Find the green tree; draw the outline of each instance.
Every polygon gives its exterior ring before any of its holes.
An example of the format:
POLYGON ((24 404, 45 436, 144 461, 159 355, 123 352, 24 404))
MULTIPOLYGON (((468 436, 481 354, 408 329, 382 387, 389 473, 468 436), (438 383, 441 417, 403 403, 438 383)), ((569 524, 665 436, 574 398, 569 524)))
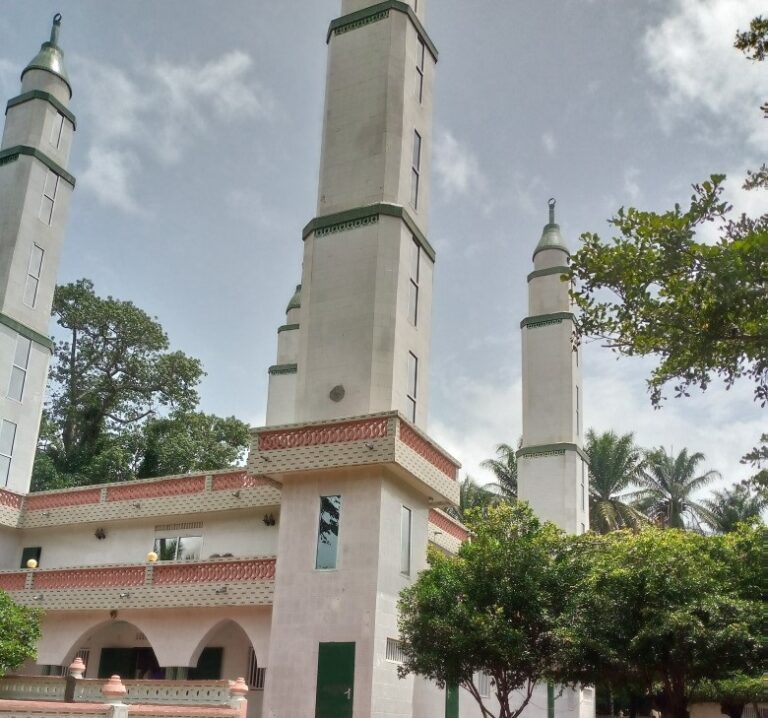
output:
POLYGON ((762 513, 768 506, 768 499, 752 489, 749 481, 738 484, 720 491, 712 491, 712 498, 706 499, 701 502, 709 513, 710 518, 707 522, 714 530, 723 533, 728 533, 734 531, 740 523, 749 522, 760 518, 762 513))
POLYGON ((495 482, 486 484, 486 488, 492 491, 505 501, 512 502, 517 499, 518 483, 518 469, 515 449, 508 444, 502 443, 496 446, 496 458, 484 460, 480 466, 490 470, 496 478, 495 482))
POLYGON ((178 351, 170 351, 168 338, 158 321, 130 302, 96 296, 91 282, 85 279, 56 288, 52 312, 64 336, 57 344, 50 376, 50 399, 43 416, 32 482, 33 490, 126 480, 137 477, 225 467, 241 454, 247 443, 247 428, 235 419, 220 419, 195 412, 198 402, 197 386, 204 372, 199 361, 178 351))
POLYGON ((635 446, 632 432, 618 437, 613 431, 596 434, 591 428, 586 435, 585 452, 589 458, 590 484, 590 528, 600 534, 623 528, 637 528, 649 522, 647 517, 637 508, 624 500, 626 490, 632 485, 640 482, 644 468, 644 460, 641 450, 635 446))
POLYGON ((462 521, 466 512, 478 508, 484 510, 493 503, 496 497, 493 493, 477 483, 468 473, 460 484, 459 507, 452 506, 445 509, 447 513, 458 520, 462 521))
POLYGON ((541 524, 526 503, 502 504, 490 507, 484 516, 481 511, 469 512, 464 519, 473 533, 472 541, 464 543, 456 557, 434 551, 429 554, 429 568, 420 574, 416 582, 401 593, 399 626, 405 654, 399 675, 415 673, 436 681, 440 685, 461 685, 475 698, 485 718, 516 718, 529 703, 535 686, 546 679, 556 650, 552 635, 563 590, 557 551, 563 542, 563 533, 552 524, 541 524), (476 674, 481 671, 490 676, 493 693, 500 706, 498 714, 485 704, 477 686, 476 674))
POLYGON ((590 535, 574 537, 571 558, 580 567, 572 574, 581 577, 569 591, 568 606, 556 632, 562 681, 589 684, 605 681, 654 695, 660 693, 662 713, 673 718, 686 718, 691 695, 703 681, 725 679, 741 674, 754 676, 762 674, 766 654, 765 553, 766 532, 764 527, 743 527, 730 536, 706 536, 693 532, 647 528, 639 532, 619 531, 602 536, 590 535))
POLYGON ((36 658, 36 646, 40 636, 40 611, 15 604, 6 593, 0 590, 0 677, 22 665, 25 661, 36 658))
POLYGON ((710 523, 714 520, 706 506, 692 497, 695 492, 720 477, 718 472, 711 470, 697 475, 699 464, 706 458, 699 452, 689 454, 687 449, 683 449, 675 456, 666 452, 663 447, 646 452, 645 467, 639 478, 640 489, 631 496, 647 516, 662 526, 670 528, 685 528, 688 523, 698 528, 702 522, 710 523))

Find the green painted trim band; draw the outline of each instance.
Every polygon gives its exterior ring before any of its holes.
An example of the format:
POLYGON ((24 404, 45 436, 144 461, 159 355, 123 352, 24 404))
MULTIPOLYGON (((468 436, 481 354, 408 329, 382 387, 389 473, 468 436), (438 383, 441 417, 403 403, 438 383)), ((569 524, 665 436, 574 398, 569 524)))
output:
POLYGON ((570 268, 566 266, 556 266, 549 268, 536 270, 527 275, 527 281, 529 282, 535 278, 553 275, 557 274, 561 275, 566 274, 570 274, 570 268))
POLYGON ((14 107, 36 99, 42 100, 47 102, 72 123, 74 129, 76 130, 76 119, 74 114, 59 101, 56 97, 49 93, 39 90, 32 90, 10 99, 7 104, 6 109, 6 116, 9 109, 14 107))
POLYGON ((289 331, 297 330, 300 328, 300 324, 296 323, 294 324, 289 324, 283 325, 278 328, 278 333, 289 331))
POLYGON ((5 164, 13 161, 21 155, 31 156, 40 161, 61 178, 68 182, 74 189, 75 183, 75 177, 65 170, 41 151, 33 147, 22 145, 17 145, 0 151, 0 164, 5 164))
POLYGON ((535 328, 562 323, 563 320, 569 320, 574 321, 574 314, 570 312, 559 312, 527 317, 521 321, 520 326, 522 328, 526 327, 531 328, 535 328))
POLYGON ((438 50, 426 31, 423 25, 410 5, 400 0, 386 0, 375 5, 348 14, 334 20, 330 24, 327 36, 327 43, 330 42, 331 36, 341 34, 358 28, 388 17, 390 9, 406 14, 429 50, 436 63, 438 59, 438 50))
POLYGON ((519 449, 516 453, 516 458, 540 458, 548 456, 553 456, 564 455, 568 451, 575 451, 586 463, 590 463, 588 457, 582 448, 575 444, 571 443, 556 443, 546 445, 530 446, 519 449))
POLYGON ((280 365, 274 365, 270 367, 268 371, 269 375, 273 376, 278 375, 284 375, 297 374, 297 364, 284 364, 280 365))
POLYGON ((55 346, 53 341, 47 337, 4 314, 0 313, 0 324, 4 325, 33 342, 46 348, 53 354, 55 346))
POLYGON ((372 224, 378 222, 377 214, 399 218, 403 221, 429 257, 434 263, 436 256, 436 252, 408 212, 402 206, 392 204, 378 203, 312 219, 303 229, 302 236, 304 240, 313 232, 319 237, 338 231, 342 231, 372 224), (371 219, 376 216, 375 220, 371 219))

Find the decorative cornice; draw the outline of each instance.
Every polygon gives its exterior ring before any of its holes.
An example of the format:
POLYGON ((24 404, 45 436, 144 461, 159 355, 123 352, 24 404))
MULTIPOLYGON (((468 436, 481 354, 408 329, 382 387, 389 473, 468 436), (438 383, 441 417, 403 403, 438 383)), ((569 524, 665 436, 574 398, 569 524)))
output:
POLYGON ((6 109, 6 114, 11 108, 36 99, 42 100, 47 102, 72 123, 74 129, 76 130, 76 119, 74 114, 52 94, 39 90, 32 90, 10 99, 7 104, 6 109))
POLYGON ((14 331, 48 350, 53 353, 55 347, 54 343, 50 338, 45 336, 4 314, 0 313, 0 323, 6 326, 14 331))
POLYGON ((274 365, 270 367, 268 371, 269 375, 273 376, 278 375, 286 375, 297 374, 297 364, 284 364, 280 365, 274 365))
POLYGON ((297 323, 293 324, 288 324, 280 326, 277 331, 279 333, 296 330, 300 329, 300 324, 297 323))
POLYGON ((389 11, 392 10, 406 14, 429 50, 436 63, 438 59, 438 51, 415 12, 407 3, 400 0, 385 0, 385 1, 343 16, 331 21, 327 35, 327 42, 330 42, 332 35, 342 34, 385 18, 389 16, 389 11))
POLYGON ((0 151, 0 165, 16 160, 21 155, 31 156, 40 161, 56 174, 74 187, 75 185, 75 177, 38 149, 30 146, 18 145, 0 151))
POLYGON ((527 317, 522 320, 520 324, 521 328, 528 327, 529 329, 558 324, 565 320, 574 321, 574 314, 571 312, 557 312, 527 317))
POLYGON ((529 282, 533 279, 540 277, 548 276, 556 274, 561 275, 570 274, 570 268, 566 266, 556 266, 554 267, 532 271, 527 277, 527 281, 529 282))
POLYGON ((310 221, 304 228, 302 234, 304 241, 314 231, 318 237, 337 231, 344 231, 376 223, 379 215, 391 216, 401 219, 406 225, 430 259, 434 262, 436 257, 434 249, 406 209, 399 205, 383 203, 377 203, 315 218, 310 221), (330 228, 330 232, 323 231, 330 228))
POLYGON ((589 458, 582 448, 576 444, 572 443, 556 443, 551 444, 523 447, 516 452, 516 458, 540 458, 550 456, 564 455, 568 451, 576 452, 588 465, 589 458))

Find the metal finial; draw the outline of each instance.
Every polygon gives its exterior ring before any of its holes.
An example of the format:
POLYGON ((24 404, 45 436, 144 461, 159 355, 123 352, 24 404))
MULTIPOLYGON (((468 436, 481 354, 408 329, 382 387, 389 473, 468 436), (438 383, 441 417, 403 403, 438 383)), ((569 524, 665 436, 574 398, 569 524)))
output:
POLYGON ((548 200, 549 214, 549 224, 555 224, 555 215, 556 199, 553 197, 548 200))
POLYGON ((50 43, 54 45, 58 45, 58 39, 62 16, 61 13, 56 13, 53 18, 53 22, 52 26, 50 39, 50 43))

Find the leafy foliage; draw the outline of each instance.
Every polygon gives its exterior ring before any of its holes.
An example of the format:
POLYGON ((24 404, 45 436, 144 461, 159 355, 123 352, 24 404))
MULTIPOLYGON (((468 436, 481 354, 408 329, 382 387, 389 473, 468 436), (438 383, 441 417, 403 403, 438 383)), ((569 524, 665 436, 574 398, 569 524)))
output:
POLYGON ((753 489, 750 482, 744 482, 720 491, 712 491, 712 498, 703 500, 702 503, 709 513, 710 517, 708 522, 713 530, 723 533, 733 532, 740 523, 748 522, 760 519, 762 511, 768 506, 768 498, 753 489))
POLYGON ((225 467, 237 459, 247 446, 247 426, 233 418, 224 419, 195 412, 199 400, 197 386, 204 372, 199 361, 177 351, 170 351, 168 338, 160 324, 131 302, 97 296, 89 279, 56 288, 52 313, 67 336, 57 343, 50 379, 50 401, 44 413, 32 482, 33 490, 55 488, 225 467))
POLYGON ((635 446, 633 433, 617 436, 613 431, 597 434, 592 430, 588 430, 586 437, 585 452, 589 458, 590 482, 590 526, 592 530, 603 533, 623 528, 638 528, 648 523, 647 517, 638 509, 626 501, 626 496, 622 494, 629 486, 640 482, 644 468, 644 458, 641 450, 635 446))
MULTIPOLYGON (((496 482, 487 484, 486 488, 491 490, 504 500, 511 502, 517 499, 518 485, 518 469, 515 449, 505 442, 497 445, 496 450, 497 458, 483 461, 481 467, 491 470, 496 478, 496 482)), ((518 447, 522 444, 520 440, 518 447)))
POLYGON ((581 566, 575 573, 581 577, 568 599, 568 607, 557 633, 562 680, 587 684, 604 681, 649 693, 661 692, 663 712, 676 718, 687 718, 687 706, 693 693, 702 681, 726 679, 739 674, 761 675, 766 655, 766 569, 759 557, 764 555, 767 530, 763 527, 743 527, 730 536, 705 536, 692 532, 647 528, 637 533, 622 531, 601 536, 589 535, 574 538, 571 559, 581 566))
POLYGON ((484 486, 479 485, 471 476, 466 475, 459 487, 459 506, 455 507, 451 506, 445 509, 448 514, 461 522, 467 512, 478 508, 484 511, 489 506, 495 502, 496 496, 484 486))
POLYGON ((556 651, 553 633, 563 586, 557 552, 562 543, 562 533, 552 524, 540 524, 526 503, 501 504, 488 508, 485 516, 478 510, 466 514, 465 521, 473 533, 472 541, 462 545, 457 558, 434 551, 429 554, 429 567, 416 582, 401 593, 399 622, 406 658, 399 670, 400 676, 415 672, 436 681, 440 685, 462 685, 475 698, 485 718, 516 718, 530 701, 535 685, 546 678, 556 651), (479 670, 489 674, 494 694, 500 705, 498 715, 485 705, 475 682, 475 675, 479 670))
POLYGON ((36 657, 36 646, 40 636, 40 611, 15 604, 5 592, 0 591, 0 677, 17 668, 26 661, 36 657))

